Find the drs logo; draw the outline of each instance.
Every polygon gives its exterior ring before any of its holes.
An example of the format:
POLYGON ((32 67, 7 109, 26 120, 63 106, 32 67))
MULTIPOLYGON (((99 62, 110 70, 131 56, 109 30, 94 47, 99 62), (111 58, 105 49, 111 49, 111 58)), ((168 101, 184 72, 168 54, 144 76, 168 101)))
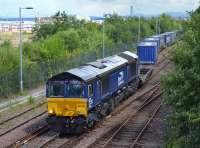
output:
POLYGON ((118 79, 118 86, 119 86, 124 83, 124 72, 122 70, 119 74, 118 79))
POLYGON ((89 98, 89 108, 91 108, 93 104, 93 99, 91 98, 89 98))

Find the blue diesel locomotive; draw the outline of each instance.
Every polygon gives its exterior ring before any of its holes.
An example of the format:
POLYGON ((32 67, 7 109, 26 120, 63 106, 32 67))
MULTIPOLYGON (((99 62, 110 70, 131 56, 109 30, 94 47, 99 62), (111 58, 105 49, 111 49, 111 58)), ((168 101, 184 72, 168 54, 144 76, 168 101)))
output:
POLYGON ((159 51, 160 45, 164 45, 168 46, 175 41, 175 33, 171 32, 163 35, 158 35, 152 37, 151 39, 147 39, 140 43, 138 45, 137 49, 138 55, 128 51, 123 52, 119 54, 89 63, 79 67, 59 74, 54 76, 47 81, 46 86, 46 94, 48 106, 48 115, 47 122, 52 130, 61 133, 59 134, 72 133, 76 133, 78 134, 83 132, 87 129, 93 127, 95 122, 98 122, 102 118, 106 116, 121 102, 126 99, 132 94, 141 86, 145 79, 143 73, 149 71, 146 73, 151 73, 155 64, 157 63, 157 56, 159 51), (153 37, 155 38, 155 42, 153 38, 153 37))
POLYGON ((137 90, 140 82, 139 74, 140 74, 139 60, 137 55, 128 51, 116 55, 92 62, 78 68, 73 69, 54 76, 48 80, 46 87, 46 94, 48 102, 48 113, 49 115, 47 121, 49 124, 51 129, 60 133, 73 133, 71 132, 79 133, 83 132, 86 128, 92 128, 95 122, 99 121, 103 117, 109 114, 114 108, 117 105, 124 99, 129 97, 133 93, 137 90))

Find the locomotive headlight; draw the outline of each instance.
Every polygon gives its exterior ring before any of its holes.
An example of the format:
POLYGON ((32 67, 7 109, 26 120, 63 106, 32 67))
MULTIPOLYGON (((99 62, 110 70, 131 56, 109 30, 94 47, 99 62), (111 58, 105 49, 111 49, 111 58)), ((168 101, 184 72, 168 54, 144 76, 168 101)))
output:
POLYGON ((77 111, 78 116, 79 115, 83 115, 84 114, 80 111, 77 111))
POLYGON ((55 112, 53 110, 49 110, 49 114, 53 114, 55 112))

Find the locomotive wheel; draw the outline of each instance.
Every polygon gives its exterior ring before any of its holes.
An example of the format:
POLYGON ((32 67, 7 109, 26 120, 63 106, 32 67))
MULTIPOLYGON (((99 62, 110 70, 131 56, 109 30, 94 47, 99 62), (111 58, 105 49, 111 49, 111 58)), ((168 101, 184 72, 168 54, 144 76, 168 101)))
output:
POLYGON ((66 135, 65 131, 63 130, 62 129, 59 133, 59 137, 62 137, 66 135))
POLYGON ((120 102, 119 103, 120 97, 118 94, 116 97, 115 95, 114 102, 116 108, 118 106, 120 102))
POLYGON ((115 102, 113 96, 109 101, 109 107, 110 105, 109 109, 111 110, 111 112, 114 110, 115 106, 115 102))
POLYGON ((75 134, 79 134, 77 135, 84 133, 85 131, 85 129, 83 125, 79 125, 75 127, 75 134))
POLYGON ((81 134, 87 129, 87 125, 84 117, 80 116, 76 118, 73 124, 71 124, 71 132, 75 134, 81 134))
POLYGON ((61 127, 61 128, 59 132, 59 137, 62 137, 66 135, 67 133, 64 125, 62 126, 61 127))
POLYGON ((100 112, 103 118, 104 117, 108 115, 110 111, 109 110, 109 103, 104 103, 101 109, 101 112, 100 112))

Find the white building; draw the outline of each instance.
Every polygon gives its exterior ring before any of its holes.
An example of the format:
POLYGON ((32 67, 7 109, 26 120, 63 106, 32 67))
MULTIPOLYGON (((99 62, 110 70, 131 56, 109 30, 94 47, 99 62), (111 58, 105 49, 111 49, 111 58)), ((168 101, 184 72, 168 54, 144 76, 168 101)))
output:
MULTIPOLYGON (((0 21, 0 32, 17 32, 21 29, 20 28, 19 22, 13 21, 0 21)), ((26 21, 22 22, 22 29, 21 27, 22 31, 24 31, 31 32, 35 24, 35 22, 29 21, 26 21)))

